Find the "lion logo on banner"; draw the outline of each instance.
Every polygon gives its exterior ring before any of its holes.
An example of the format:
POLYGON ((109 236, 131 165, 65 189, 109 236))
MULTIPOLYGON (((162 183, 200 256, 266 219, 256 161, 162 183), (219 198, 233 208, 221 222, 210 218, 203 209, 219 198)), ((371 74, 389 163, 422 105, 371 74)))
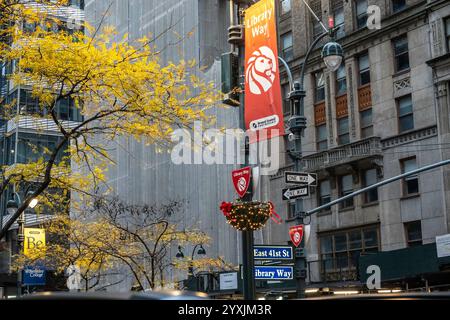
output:
POLYGON ((268 91, 272 86, 275 78, 276 68, 277 67, 276 62, 275 56, 273 52, 270 48, 266 46, 262 46, 257 50, 252 53, 251 57, 247 60, 246 77, 246 81, 251 93, 259 95, 268 91))

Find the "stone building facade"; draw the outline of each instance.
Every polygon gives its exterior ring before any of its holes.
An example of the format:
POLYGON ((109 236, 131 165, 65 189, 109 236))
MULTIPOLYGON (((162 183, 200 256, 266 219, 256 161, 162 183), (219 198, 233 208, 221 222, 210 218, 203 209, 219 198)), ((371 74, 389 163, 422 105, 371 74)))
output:
MULTIPOLYGON (((304 171, 317 173, 319 180, 318 188, 312 188, 312 195, 303 201, 304 210, 307 211, 364 187, 408 171, 448 159, 449 115, 449 103, 450 7, 449 1, 391 0, 310 0, 309 5, 326 26, 331 16, 335 25, 341 25, 335 40, 343 46, 345 56, 340 69, 335 73, 328 72, 320 56, 322 45, 330 39, 326 37, 312 53, 306 69, 305 86, 306 91, 305 112, 308 123, 302 143, 304 171), (367 25, 367 20, 377 19, 373 12, 381 13, 381 28, 377 29, 367 25)), ((358 271, 360 257, 381 252, 392 252, 435 243, 435 237, 450 233, 449 167, 445 166, 418 174, 389 184, 318 213, 305 221, 310 224, 310 236, 306 247, 309 270, 307 282, 314 287, 362 287, 358 271)), ((280 52, 289 63, 296 80, 299 76, 304 57, 314 38, 324 31, 302 1, 279 0, 278 5, 278 27, 280 52)), ((278 208, 285 207, 285 226, 270 226, 272 243, 286 243, 288 239, 288 228, 294 224, 292 206, 282 200, 281 190, 285 185, 283 172, 294 168, 286 152, 285 167, 271 178, 270 197, 278 208)), ((420 274, 421 280, 413 281, 418 275, 400 277, 394 285, 398 287, 428 286, 433 281, 420 274)), ((286 97, 289 90, 286 72, 281 85, 286 97)), ((289 101, 285 99, 285 117, 289 118, 289 101)))

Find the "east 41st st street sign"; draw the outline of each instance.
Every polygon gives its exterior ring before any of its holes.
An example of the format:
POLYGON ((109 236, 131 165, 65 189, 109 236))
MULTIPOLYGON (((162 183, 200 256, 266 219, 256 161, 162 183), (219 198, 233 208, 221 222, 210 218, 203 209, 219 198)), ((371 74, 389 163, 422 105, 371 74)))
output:
POLYGON ((268 245, 270 246, 254 245, 254 259, 257 260, 293 260, 293 250, 291 246, 274 246, 268 245))

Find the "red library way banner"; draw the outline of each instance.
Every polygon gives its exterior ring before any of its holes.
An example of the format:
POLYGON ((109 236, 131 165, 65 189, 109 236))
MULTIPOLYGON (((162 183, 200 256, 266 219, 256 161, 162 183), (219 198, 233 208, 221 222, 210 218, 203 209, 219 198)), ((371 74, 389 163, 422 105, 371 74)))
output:
POLYGON ((274 0, 261 0, 247 9, 245 12, 245 116, 246 128, 256 133, 255 135, 250 135, 250 142, 252 143, 272 138, 277 136, 284 135, 284 129, 280 80, 279 74, 277 40, 275 8, 274 0))

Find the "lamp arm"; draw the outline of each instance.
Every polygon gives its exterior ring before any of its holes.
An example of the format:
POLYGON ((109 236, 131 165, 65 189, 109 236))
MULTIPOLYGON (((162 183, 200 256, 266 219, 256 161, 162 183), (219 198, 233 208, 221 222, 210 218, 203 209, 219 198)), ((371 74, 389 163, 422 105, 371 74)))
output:
POLYGON ((316 46, 318 42, 324 38, 326 36, 330 34, 329 32, 324 32, 315 39, 309 48, 304 59, 304 63, 303 61, 300 77, 300 89, 303 90, 304 90, 304 79, 306 67, 308 60, 312 52, 316 46))
POLYGON ((20 206, 22 202, 20 195, 18 194, 19 193, 14 191, 13 194, 16 198, 17 197, 18 202, 18 206, 20 206))
POLYGON ((278 57, 279 61, 283 64, 286 70, 288 76, 290 89, 291 91, 293 88, 293 78, 292 73, 289 67, 289 66, 285 60, 279 56, 278 57))
POLYGON ((194 258, 196 248, 201 244, 196 244, 194 247, 193 252, 192 250, 191 260, 195 259, 194 258))

